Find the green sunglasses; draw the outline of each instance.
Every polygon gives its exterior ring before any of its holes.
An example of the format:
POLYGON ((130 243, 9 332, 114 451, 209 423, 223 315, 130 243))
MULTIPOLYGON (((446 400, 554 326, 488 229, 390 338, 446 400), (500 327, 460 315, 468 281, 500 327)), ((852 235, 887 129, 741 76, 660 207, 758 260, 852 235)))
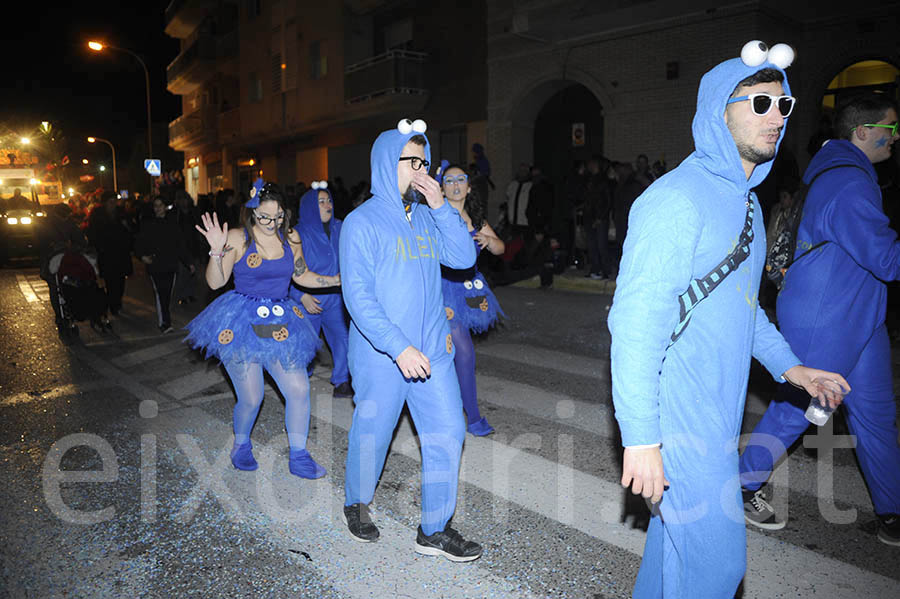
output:
MULTIPOLYGON (((893 124, 864 124, 860 126, 867 127, 874 127, 890 129, 892 137, 898 134, 898 121, 893 124)), ((857 129, 859 127, 854 127, 851 131, 851 133, 857 129)))

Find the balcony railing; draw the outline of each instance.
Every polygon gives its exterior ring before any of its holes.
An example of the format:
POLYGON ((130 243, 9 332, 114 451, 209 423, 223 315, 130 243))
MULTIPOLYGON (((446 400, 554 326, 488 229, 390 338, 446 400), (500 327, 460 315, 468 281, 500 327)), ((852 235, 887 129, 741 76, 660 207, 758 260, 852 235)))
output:
POLYGON ((397 94, 424 95, 428 93, 425 84, 425 67, 428 56, 426 53, 398 50, 393 50, 346 67, 344 81, 346 103, 352 104, 387 95, 397 94))
POLYGON ((207 106, 182 116, 172 121, 169 125, 169 145, 177 150, 183 148, 198 144, 201 142, 215 140, 217 133, 218 117, 215 106, 207 106))
POLYGON ((167 84, 170 92, 182 94, 190 91, 214 73, 217 61, 237 56, 238 46, 237 30, 219 36, 205 35, 200 36, 192 45, 181 52, 167 67, 167 84))

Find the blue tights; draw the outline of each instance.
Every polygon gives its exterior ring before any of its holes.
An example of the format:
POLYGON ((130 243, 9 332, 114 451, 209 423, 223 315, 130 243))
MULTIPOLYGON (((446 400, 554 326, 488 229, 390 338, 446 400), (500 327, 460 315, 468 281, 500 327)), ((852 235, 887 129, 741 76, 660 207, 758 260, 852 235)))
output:
POLYGON ((473 424, 481 419, 477 398, 477 389, 475 375, 475 350, 469 330, 459 324, 451 323, 451 330, 452 342, 456 349, 454 363, 459 383, 463 406, 468 424, 473 424))
MULTIPOLYGON (((291 450, 302 450, 306 447, 310 418, 310 401, 308 376, 305 369, 286 371, 278 361, 265 365, 265 370, 269 372, 285 399, 285 425, 291 450)), ((256 363, 226 363, 225 367, 237 393, 237 402, 233 411, 234 444, 237 446, 249 443, 251 431, 257 418, 264 397, 264 388, 263 365, 256 363)))

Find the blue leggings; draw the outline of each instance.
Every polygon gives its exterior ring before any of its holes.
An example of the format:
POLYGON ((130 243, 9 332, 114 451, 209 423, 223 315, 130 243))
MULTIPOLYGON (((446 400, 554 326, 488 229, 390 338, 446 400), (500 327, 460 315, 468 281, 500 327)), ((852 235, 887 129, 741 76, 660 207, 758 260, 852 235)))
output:
POLYGON ((454 363, 459 383, 462 402, 468 424, 473 424, 481 419, 477 398, 477 389, 475 375, 475 350, 469 330, 457 323, 451 322, 451 337, 456 350, 454 363))
POLYGON ((345 484, 345 505, 369 504, 372 500, 402 408, 407 403, 421 444, 422 460, 422 509, 421 526, 426 536, 443 530, 455 511, 461 451, 466 430, 463 417, 458 383, 450 357, 431 361, 431 376, 426 380, 406 380, 396 365, 382 354, 373 354, 371 358, 353 366, 356 405, 349 434, 345 484))
MULTIPOLYGON (((891 368, 890 341, 883 325, 870 339, 846 378, 852 389, 843 402, 850 431, 857 439, 856 454, 871 496, 876 514, 883 515, 900 513, 900 453, 891 368)), ((791 445, 807 430, 809 423, 804 416, 810 397, 804 393, 793 393, 793 388, 783 384, 776 399, 771 402, 759 424, 755 427, 746 449, 740 459, 741 485, 746 489, 755 491, 761 487, 771 475, 774 465, 791 445)))
MULTIPOLYGON (((305 369, 285 371, 280 362, 276 361, 265 366, 265 370, 272 376, 285 399, 285 426, 287 431, 290 449, 295 450, 305 449, 307 440, 310 418, 310 402, 308 377, 305 369)), ((237 395, 237 402, 233 411, 234 442, 235 446, 249 443, 251 432, 258 415, 264 395, 263 365, 256 363, 224 363, 237 395)))
POLYGON ((321 296, 320 299, 323 312, 319 314, 310 314, 303 308, 317 336, 322 329, 331 352, 334 365, 330 381, 332 385, 336 386, 349 381, 348 354, 348 327, 343 304, 339 296, 321 296), (333 301, 332 297, 336 297, 337 301, 333 301))

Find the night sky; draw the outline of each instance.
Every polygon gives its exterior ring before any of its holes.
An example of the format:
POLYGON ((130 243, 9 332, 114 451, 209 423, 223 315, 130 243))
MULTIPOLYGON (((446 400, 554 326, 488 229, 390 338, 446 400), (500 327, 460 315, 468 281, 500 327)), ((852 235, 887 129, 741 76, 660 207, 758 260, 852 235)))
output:
POLYGON ((149 69, 153 123, 168 122, 180 116, 180 98, 166 92, 166 67, 179 53, 179 41, 164 34, 164 11, 170 0, 138 0, 63 2, 7 1, 2 3, 4 30, 0 37, 5 56, 2 62, 3 91, 0 95, 0 135, 11 135, 12 131, 27 133, 46 119, 64 134, 70 159, 108 159, 108 147, 83 143, 87 135, 103 137, 114 142, 120 162, 129 155, 135 138, 146 134, 146 108, 144 75, 139 63, 127 54, 115 51, 93 52, 86 47, 88 39, 99 39, 113 45, 130 49, 143 58, 149 69))

